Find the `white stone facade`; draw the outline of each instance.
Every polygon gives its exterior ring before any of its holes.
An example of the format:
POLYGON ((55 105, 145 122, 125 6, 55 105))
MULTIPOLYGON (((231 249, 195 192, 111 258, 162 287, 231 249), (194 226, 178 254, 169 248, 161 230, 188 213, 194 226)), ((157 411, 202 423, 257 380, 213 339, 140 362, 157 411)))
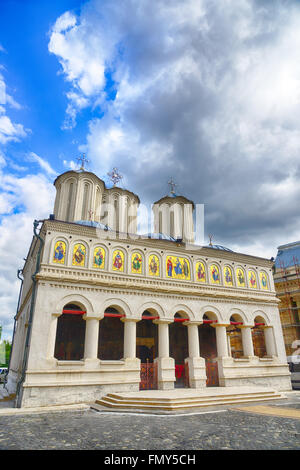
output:
MULTIPOLYGON (((217 357, 220 386, 265 385, 281 390, 291 390, 290 374, 287 366, 281 326, 270 261, 264 259, 211 248, 196 247, 187 249, 184 243, 147 239, 138 236, 122 238, 113 232, 59 220, 44 220, 39 236, 43 239, 43 248, 35 286, 35 301, 32 307, 33 284, 31 277, 36 267, 36 259, 40 241, 34 237, 23 272, 24 280, 9 374, 9 385, 13 392, 19 382, 18 406, 41 406, 51 404, 80 403, 93 401, 109 391, 135 391, 139 389, 140 377, 140 359, 136 357, 136 327, 146 309, 154 314, 158 330, 158 354, 156 359, 159 389, 172 389, 176 384, 174 359, 170 356, 169 329, 174 320, 175 314, 180 314, 188 333, 188 355, 185 359, 189 373, 188 385, 192 388, 206 387, 206 367, 201 352, 198 330, 205 317, 215 322, 210 324, 216 333, 217 357), (80 360, 57 360, 54 355, 58 318, 62 315, 64 306, 75 303, 84 312, 85 328, 84 357, 80 360), (123 357, 119 360, 102 360, 97 357, 98 335, 105 312, 110 307, 114 308, 123 315, 124 329, 123 357), (231 357, 226 330, 232 317, 240 321, 244 356, 237 359, 231 357), (185 258, 189 264, 189 280, 168 278, 167 260, 171 256, 185 258), (251 331, 257 321, 261 323, 265 333, 266 356, 260 358, 254 355, 251 331), (238 268, 245 274, 245 286, 240 288, 235 274, 232 287, 225 284, 224 270, 228 265, 234 275, 238 268), (84 265, 80 266, 73 265, 73 247, 79 244, 85 247, 84 265), (53 262, 54 247, 59 240, 65 243, 64 263, 53 262), (113 254, 119 249, 124 255, 124 270, 120 271, 113 270, 113 254), (100 269, 93 265, 94 249, 100 246, 104 251, 104 266, 100 269), (32 314, 27 363, 24 371, 24 351, 31 308, 32 314), (159 261, 159 275, 154 276, 149 273, 149 261, 154 254, 159 261), (142 267, 140 274, 132 271, 132 253, 139 253, 142 267), (219 267, 220 284, 213 283, 209 272, 212 265, 219 267), (206 270, 205 283, 197 280, 197 267, 200 260, 206 270), (248 274, 251 270, 257 277, 257 288, 250 288, 248 274), (263 289, 259 279, 262 272, 267 276, 267 288, 263 289)), ((56 206, 56 215, 61 210, 56 206)))

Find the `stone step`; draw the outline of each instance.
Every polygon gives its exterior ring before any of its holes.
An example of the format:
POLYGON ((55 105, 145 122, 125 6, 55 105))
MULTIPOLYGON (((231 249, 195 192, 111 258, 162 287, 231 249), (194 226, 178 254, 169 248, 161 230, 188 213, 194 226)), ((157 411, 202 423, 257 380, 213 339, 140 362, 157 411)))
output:
POLYGON ((135 403, 138 402, 147 402, 165 404, 172 402, 177 403, 184 403, 188 402, 191 403, 198 402, 199 400, 203 401, 218 400, 225 400, 229 398, 241 398, 247 396, 256 397, 260 397, 264 396, 269 397, 281 395, 280 393, 273 390, 269 390, 267 391, 262 391, 243 393, 227 393, 221 394, 207 393, 204 395, 198 394, 200 395, 177 397, 153 397, 155 396, 146 397, 143 395, 134 395, 134 396, 109 393, 104 397, 110 401, 117 402, 135 403))
POLYGON ((199 397, 194 397, 192 401, 187 398, 183 399, 170 398, 168 401, 155 398, 144 400, 143 397, 139 398, 131 398, 116 396, 108 396, 109 394, 96 401, 95 405, 107 407, 111 409, 128 410, 148 410, 159 411, 157 410, 170 411, 197 408, 221 405, 254 402, 263 401, 278 400, 284 398, 280 393, 274 391, 272 392, 245 394, 238 394, 221 396, 199 397))

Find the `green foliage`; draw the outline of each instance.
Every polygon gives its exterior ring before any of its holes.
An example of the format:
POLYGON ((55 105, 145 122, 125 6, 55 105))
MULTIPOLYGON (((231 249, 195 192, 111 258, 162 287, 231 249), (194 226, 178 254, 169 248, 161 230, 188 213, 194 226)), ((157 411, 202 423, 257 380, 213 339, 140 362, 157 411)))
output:
POLYGON ((12 345, 11 344, 8 340, 3 340, 5 341, 0 341, 0 348, 4 348, 2 349, 6 352, 4 353, 6 354, 0 355, 0 367, 8 367, 9 360, 11 348, 12 345), (3 357, 5 361, 4 363, 3 361, 3 357))

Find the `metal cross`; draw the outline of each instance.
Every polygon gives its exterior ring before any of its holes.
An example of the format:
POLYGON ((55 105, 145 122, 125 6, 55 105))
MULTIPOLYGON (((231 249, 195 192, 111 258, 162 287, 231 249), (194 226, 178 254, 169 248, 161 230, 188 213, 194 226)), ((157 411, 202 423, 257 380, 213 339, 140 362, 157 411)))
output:
POLYGON ((209 238, 210 242, 209 241, 209 246, 212 246, 212 242, 213 236, 211 233, 209 236, 208 234, 209 238))
POLYGON ((115 166, 110 173, 107 173, 107 174, 113 183, 115 187, 116 185, 123 177, 118 171, 118 170, 115 166))
POLYGON ((81 166, 80 169, 81 171, 85 171, 85 163, 89 163, 89 160, 86 159, 85 154, 82 154, 82 156, 76 159, 80 162, 81 162, 81 166))
POLYGON ((173 180, 172 176, 170 180, 168 183, 170 185, 171 189, 170 193, 173 194, 175 194, 175 191, 174 190, 177 185, 173 180))

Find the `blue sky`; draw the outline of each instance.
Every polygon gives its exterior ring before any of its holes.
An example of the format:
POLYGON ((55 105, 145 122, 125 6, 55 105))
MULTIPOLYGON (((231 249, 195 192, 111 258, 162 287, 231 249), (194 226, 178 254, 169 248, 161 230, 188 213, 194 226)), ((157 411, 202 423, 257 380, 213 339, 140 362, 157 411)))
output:
POLYGON ((16 272, 23 264, 31 239, 33 220, 47 217, 52 212, 55 194, 53 182, 57 175, 76 166, 76 159, 83 151, 88 155, 90 169, 103 179, 115 165, 123 175, 122 185, 138 194, 142 202, 149 205, 167 193, 169 177, 174 177, 178 192, 197 203, 205 203, 205 237, 212 233, 214 242, 237 251, 269 258, 276 255, 278 245, 300 240, 300 3, 295 0, 154 0, 53 0, 0 0, 0 294, 2 301, 0 319, 7 337, 11 334, 19 287, 16 272))

